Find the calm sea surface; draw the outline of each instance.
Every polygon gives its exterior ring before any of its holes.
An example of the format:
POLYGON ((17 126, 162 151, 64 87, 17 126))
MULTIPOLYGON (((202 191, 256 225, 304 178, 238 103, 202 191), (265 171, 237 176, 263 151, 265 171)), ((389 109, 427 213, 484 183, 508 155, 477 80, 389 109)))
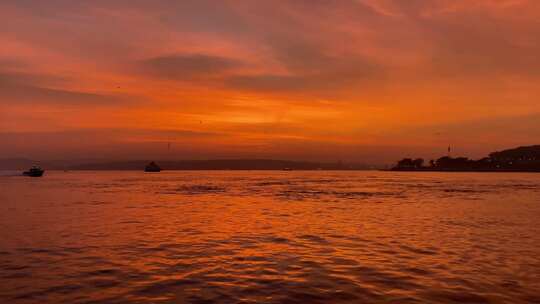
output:
POLYGON ((136 172, 47 172, 43 178, 32 178, 0 173, 0 303, 425 303, 540 303, 540 174, 344 172, 272 172, 252 171, 230 172, 165 172, 155 174, 136 172))

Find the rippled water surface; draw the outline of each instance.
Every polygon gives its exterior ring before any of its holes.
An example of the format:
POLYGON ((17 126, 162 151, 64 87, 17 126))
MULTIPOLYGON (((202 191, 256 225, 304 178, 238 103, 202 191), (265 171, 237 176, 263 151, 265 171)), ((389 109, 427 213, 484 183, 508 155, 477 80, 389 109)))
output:
POLYGON ((149 174, 138 172, 47 172, 43 178, 0 175, 0 303, 424 303, 540 303, 540 174, 341 172, 257 172, 178 172, 149 174))

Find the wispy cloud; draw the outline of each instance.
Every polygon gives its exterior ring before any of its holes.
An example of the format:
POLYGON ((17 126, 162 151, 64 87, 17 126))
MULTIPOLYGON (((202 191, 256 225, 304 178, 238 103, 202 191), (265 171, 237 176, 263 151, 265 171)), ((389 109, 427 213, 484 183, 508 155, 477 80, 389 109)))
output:
POLYGON ((234 59, 224 57, 201 54, 177 54, 175 55, 166 55, 142 60, 138 62, 138 68, 148 76, 153 76, 166 79, 175 80, 185 80, 201 78, 212 78, 242 66, 242 62, 234 59))
MULTIPOLYGON (((109 129, 137 129, 124 137, 158 139, 160 135, 143 130, 170 129, 194 131, 193 136, 181 137, 188 144, 200 140, 217 154, 221 152, 247 153, 261 146, 277 150, 284 141, 297 143, 298 154, 311 153, 302 143, 311 142, 313 149, 353 147, 359 145, 376 147, 407 145, 398 130, 407 130, 406 141, 417 143, 418 152, 438 144, 421 133, 421 126, 455 125, 456 140, 465 144, 485 135, 502 145, 537 140, 537 136, 523 131, 525 127, 534 127, 534 120, 513 120, 539 111, 540 86, 540 2, 532 0, 469 0, 232 1, 191 0, 185 1, 157 0, 113 1, 21 0, 0 2, 0 18, 5 26, 0 26, 0 127, 11 130, 38 131, 45 125, 60 131, 78 130, 82 128, 109 129), (490 137, 494 130, 521 132, 519 136, 490 137), (499 121, 488 125, 468 123, 492 119, 499 121), (220 136, 205 136, 206 131, 220 136)), ((60 140, 51 140, 50 153, 63 149, 60 140)), ((105 147, 109 142, 97 136, 91 139, 96 146, 105 147)))

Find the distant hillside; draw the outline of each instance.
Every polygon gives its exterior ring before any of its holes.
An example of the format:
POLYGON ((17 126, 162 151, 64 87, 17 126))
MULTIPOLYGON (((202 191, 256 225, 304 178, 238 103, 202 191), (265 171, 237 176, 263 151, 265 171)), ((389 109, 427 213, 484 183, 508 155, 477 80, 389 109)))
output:
POLYGON ((491 153, 489 156, 491 159, 498 160, 540 160, 540 145, 535 145, 533 146, 524 146, 512 149, 505 150, 498 152, 491 153))
MULTIPOLYGON (((219 159, 215 160, 194 160, 172 161, 156 161, 159 166, 164 170, 281 170, 285 169, 298 170, 361 170, 370 169, 370 167, 362 164, 324 163, 282 160, 260 159, 219 159)), ((48 170, 142 170, 151 160, 115 161, 104 162, 97 161, 85 162, 39 161, 24 159, 0 159, 0 170, 21 170, 29 168, 32 165, 37 164, 48 170)))
POLYGON ((0 159, 0 170, 25 170, 29 168, 33 165, 38 165, 47 170, 60 170, 69 169, 73 167, 82 163, 92 162, 96 160, 78 160, 74 161, 72 160, 68 161, 60 160, 50 160, 44 161, 34 160, 23 158, 10 158, 8 159, 0 159))
MULTIPOLYGON (((195 160, 173 161, 156 161, 161 168, 165 170, 282 170, 287 168, 294 170, 359 170, 368 169, 368 166, 356 164, 352 165, 347 165, 339 163, 322 163, 280 160, 258 159, 219 159, 217 160, 195 160)), ((84 164, 71 167, 71 169, 78 170, 142 170, 147 163, 151 162, 148 160, 142 160, 138 161, 115 162, 103 163, 98 163, 84 164)))
POLYGON ((31 166, 37 162, 28 159, 20 158, 14 158, 12 159, 0 159, 0 170, 21 170, 29 168, 31 166))

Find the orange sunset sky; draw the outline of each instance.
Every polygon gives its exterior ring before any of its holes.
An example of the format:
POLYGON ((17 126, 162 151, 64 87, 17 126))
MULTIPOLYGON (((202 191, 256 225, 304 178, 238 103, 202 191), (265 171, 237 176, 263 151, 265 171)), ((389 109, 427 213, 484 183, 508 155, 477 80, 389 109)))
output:
POLYGON ((444 154, 449 144, 457 154, 476 158, 494 150, 540 143, 540 0, 374 0, 218 1, 128 0, 107 1, 39 0, 6 0, 0 3, 0 158, 67 159, 87 158, 130 159, 272 158, 385 163, 407 156, 435 157, 444 154))

